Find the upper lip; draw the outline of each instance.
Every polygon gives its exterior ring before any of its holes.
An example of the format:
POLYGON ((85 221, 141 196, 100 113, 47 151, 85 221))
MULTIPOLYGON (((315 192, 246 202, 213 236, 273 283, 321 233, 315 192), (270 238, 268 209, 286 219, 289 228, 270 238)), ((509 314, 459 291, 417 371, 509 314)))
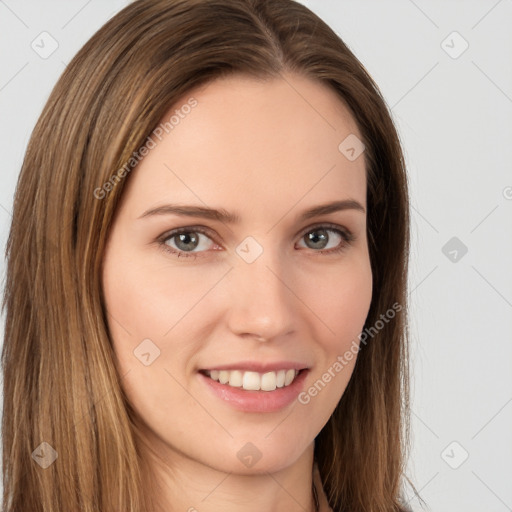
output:
POLYGON ((202 371, 223 370, 231 371, 232 370, 237 370, 252 371, 260 373, 264 373, 274 371, 293 369, 297 370, 308 369, 308 365, 303 363, 292 361, 287 361, 265 362, 267 363, 252 361, 241 361, 239 362, 226 364, 214 365, 201 369, 202 371))

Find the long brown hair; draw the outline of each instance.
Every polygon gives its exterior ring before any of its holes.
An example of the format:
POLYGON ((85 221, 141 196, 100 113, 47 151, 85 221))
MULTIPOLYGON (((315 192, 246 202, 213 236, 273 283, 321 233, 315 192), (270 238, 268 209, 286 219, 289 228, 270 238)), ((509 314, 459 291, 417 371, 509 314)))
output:
POLYGON ((364 139, 367 177, 367 229, 373 280, 373 296, 365 327, 374 330, 360 351, 351 380, 332 417, 316 438, 315 455, 331 507, 336 511, 403 511, 400 499, 409 440, 408 428, 407 273, 409 242, 409 207, 405 165, 397 133, 381 93, 365 69, 333 30, 307 8, 291 0, 137 0, 113 17, 90 39, 69 64, 56 85, 36 125, 28 145, 16 190, 12 223, 7 246, 7 274, 3 308, 7 311, 2 359, 4 376, 3 429, 3 512, 53 512, 57 511, 106 512, 154 512, 143 489, 141 448, 137 440, 134 412, 124 396, 109 335, 100 278, 103 252, 113 216, 132 168, 125 167, 175 102, 194 87, 232 73, 279 78, 284 71, 292 71, 329 85, 350 109, 364 139), (50 447, 56 450, 57 462, 43 470, 34 460, 52 454, 50 447), (393 304, 398 304, 394 318, 379 330, 374 327, 393 304))

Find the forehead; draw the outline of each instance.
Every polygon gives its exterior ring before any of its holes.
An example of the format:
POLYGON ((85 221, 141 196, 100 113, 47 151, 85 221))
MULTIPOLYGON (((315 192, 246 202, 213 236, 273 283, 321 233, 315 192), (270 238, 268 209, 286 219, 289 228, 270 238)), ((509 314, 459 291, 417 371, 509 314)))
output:
POLYGON ((156 144, 132 172, 125 199, 149 207, 166 201, 227 206, 237 210, 268 208, 270 204, 276 205, 271 217, 301 201, 307 206, 319 198, 326 201, 351 197, 366 205, 366 180, 364 156, 351 161, 339 150, 339 144, 351 134, 362 138, 356 123, 349 111, 334 91, 322 83, 294 74, 266 80, 237 75, 216 80, 188 92, 163 116, 162 123, 166 123, 174 116, 172 129, 158 138, 152 136, 156 144), (197 102, 193 108, 183 108, 191 98, 197 102))

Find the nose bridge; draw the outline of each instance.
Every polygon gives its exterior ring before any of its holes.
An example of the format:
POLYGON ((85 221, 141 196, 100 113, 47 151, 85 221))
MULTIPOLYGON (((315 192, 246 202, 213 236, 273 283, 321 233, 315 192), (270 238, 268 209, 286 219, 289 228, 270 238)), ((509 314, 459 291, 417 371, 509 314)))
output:
POLYGON ((288 283, 291 275, 279 254, 277 246, 271 249, 265 248, 253 238, 249 237, 237 247, 237 257, 230 278, 230 306, 229 321, 231 330, 237 334, 250 334, 268 340, 287 333, 293 328, 294 310, 297 304, 290 289, 292 285, 288 283))

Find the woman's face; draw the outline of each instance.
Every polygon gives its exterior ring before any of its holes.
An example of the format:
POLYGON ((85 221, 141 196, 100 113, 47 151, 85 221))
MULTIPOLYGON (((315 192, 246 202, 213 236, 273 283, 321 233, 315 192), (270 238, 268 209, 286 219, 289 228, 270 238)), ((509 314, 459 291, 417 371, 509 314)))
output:
POLYGON ((219 79, 186 95, 163 119, 165 123, 175 113, 172 129, 160 130, 144 159, 131 173, 109 237, 104 261, 103 282, 109 326, 124 389, 130 402, 145 422, 145 432, 161 456, 171 461, 192 460, 224 472, 248 473, 282 470, 299 459, 328 420, 346 387, 357 358, 344 357, 347 350, 355 354, 371 301, 372 279, 366 235, 366 183, 364 153, 359 156, 361 135, 348 110, 328 87, 292 73, 281 79, 262 81, 240 76, 219 79), (346 208, 306 214, 319 206, 347 200, 346 208), (198 103, 192 108, 181 108, 192 96, 198 103))

